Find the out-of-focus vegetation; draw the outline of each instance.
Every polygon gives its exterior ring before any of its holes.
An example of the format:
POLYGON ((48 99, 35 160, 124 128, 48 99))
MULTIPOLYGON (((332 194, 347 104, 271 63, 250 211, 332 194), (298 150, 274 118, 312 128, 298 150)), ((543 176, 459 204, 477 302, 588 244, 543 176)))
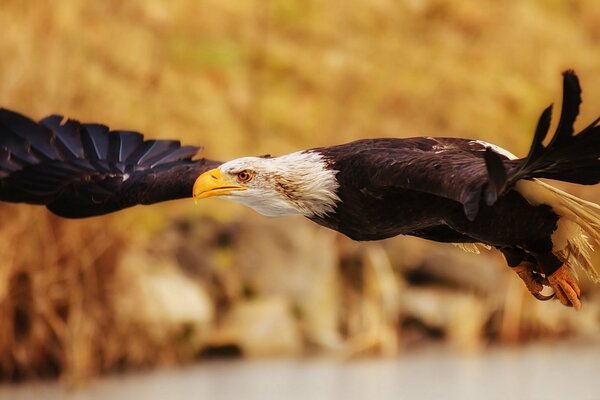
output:
MULTIPOLYGON (((138 130, 155 138, 180 138, 183 142, 205 145, 205 156, 224 160, 244 155, 273 154, 375 136, 470 136, 494 142, 520 154, 526 152, 539 111, 560 96, 561 70, 576 68, 584 87, 583 123, 597 116, 600 107, 600 9, 594 0, 566 0, 454 2, 449 0, 303 1, 298 0, 202 1, 31 1, 3 0, 0 15, 0 105, 38 118, 54 112, 85 121, 99 121, 116 128, 138 130)), ((242 208, 211 199, 194 208, 192 200, 125 211, 108 217, 77 221, 60 220, 41 208, 2 204, 0 215, 0 378, 12 379, 59 375, 75 380, 105 372, 240 352, 247 356, 327 353, 348 357, 370 354, 392 355, 426 339, 443 338, 456 347, 472 350, 494 341, 514 343, 529 338, 570 334, 598 335, 600 331, 599 290, 585 284, 584 309, 578 314, 557 304, 533 301, 497 254, 468 255, 448 246, 407 238, 364 244, 355 243, 300 219, 268 220, 242 208)), ((597 189, 570 188, 577 194, 599 200, 597 189)))

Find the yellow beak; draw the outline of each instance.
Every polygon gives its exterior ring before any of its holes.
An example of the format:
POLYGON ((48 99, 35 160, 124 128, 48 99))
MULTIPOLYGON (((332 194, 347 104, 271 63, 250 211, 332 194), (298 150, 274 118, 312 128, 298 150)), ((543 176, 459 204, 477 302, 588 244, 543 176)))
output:
POLYGON ((195 200, 198 200, 210 197, 229 195, 232 191, 246 190, 247 188, 231 181, 223 178, 222 174, 219 168, 215 168, 200 175, 196 180, 193 187, 193 196, 195 200))

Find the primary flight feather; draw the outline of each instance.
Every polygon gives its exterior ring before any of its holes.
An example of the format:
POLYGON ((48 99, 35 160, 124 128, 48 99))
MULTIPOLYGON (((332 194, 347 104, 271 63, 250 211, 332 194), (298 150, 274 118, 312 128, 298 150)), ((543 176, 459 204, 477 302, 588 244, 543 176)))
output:
POLYGON ((315 148, 277 157, 246 157, 223 163, 202 158, 194 160, 198 147, 180 146, 178 141, 144 140, 141 134, 127 131, 111 131, 103 125, 84 124, 52 115, 37 123, 15 112, 0 109, 0 200, 45 205, 53 212, 64 217, 85 217, 104 214, 132 206, 193 196, 197 199, 218 196, 244 204, 265 215, 301 215, 356 240, 379 240, 398 235, 409 235, 463 246, 477 243, 498 248, 535 297, 546 300, 550 297, 541 294, 544 285, 549 285, 563 304, 581 308, 580 290, 571 269, 581 267, 594 281, 600 281, 600 276, 591 263, 589 254, 594 245, 600 245, 600 222, 598 206, 568 194, 538 180, 544 178, 589 185, 600 182, 600 127, 597 120, 575 135, 573 127, 582 100, 579 83, 574 71, 565 71, 563 83, 563 104, 558 126, 549 143, 543 144, 550 126, 551 106, 541 114, 529 154, 521 160, 503 149, 480 140, 430 137, 366 139, 336 146, 315 148))

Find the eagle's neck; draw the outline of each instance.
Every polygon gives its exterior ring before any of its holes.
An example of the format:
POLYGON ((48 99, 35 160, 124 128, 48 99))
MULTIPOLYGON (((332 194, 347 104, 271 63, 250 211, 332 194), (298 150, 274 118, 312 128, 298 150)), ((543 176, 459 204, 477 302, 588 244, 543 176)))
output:
POLYGON ((275 187, 282 197, 289 201, 299 213, 307 217, 321 217, 333 212, 340 200, 338 193, 339 184, 336 176, 338 172, 332 168, 329 162, 320 152, 312 150, 293 153, 273 159, 276 170, 273 175, 275 187))

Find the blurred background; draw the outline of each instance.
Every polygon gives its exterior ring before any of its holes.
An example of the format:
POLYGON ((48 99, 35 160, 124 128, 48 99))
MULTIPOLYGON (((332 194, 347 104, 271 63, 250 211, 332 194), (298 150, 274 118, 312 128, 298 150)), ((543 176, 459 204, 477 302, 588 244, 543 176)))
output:
MULTIPOLYGON (((550 103, 560 104, 562 71, 573 67, 581 78, 584 100, 578 127, 590 122, 600 111, 600 9, 594 0, 479 1, 423 0, 337 0, 324 2, 308 0, 173 0, 36 1, 2 0, 0 11, 0 105, 38 119, 54 112, 86 122, 101 122, 117 129, 137 130, 152 138, 176 138, 187 144, 203 144, 202 156, 223 161, 246 155, 278 154, 369 137, 446 136, 472 137, 496 143, 521 156, 526 153, 540 112, 550 103)), ((268 219, 240 206, 213 199, 195 203, 191 200, 139 207, 100 218, 64 221, 40 207, 0 204, 0 381, 9 382, 56 377, 74 385, 105 374, 228 357, 243 358, 323 356, 346 360, 374 357, 401 358, 413 351, 439 345, 463 353, 483 352, 497 344, 520 345, 534 341, 579 338, 600 343, 600 288, 582 280, 584 309, 577 313, 555 301, 540 302, 532 298, 498 253, 484 250, 477 256, 446 245, 406 237, 360 244, 299 218, 268 219)), ((599 188, 566 187, 571 193, 600 202, 599 188)))

